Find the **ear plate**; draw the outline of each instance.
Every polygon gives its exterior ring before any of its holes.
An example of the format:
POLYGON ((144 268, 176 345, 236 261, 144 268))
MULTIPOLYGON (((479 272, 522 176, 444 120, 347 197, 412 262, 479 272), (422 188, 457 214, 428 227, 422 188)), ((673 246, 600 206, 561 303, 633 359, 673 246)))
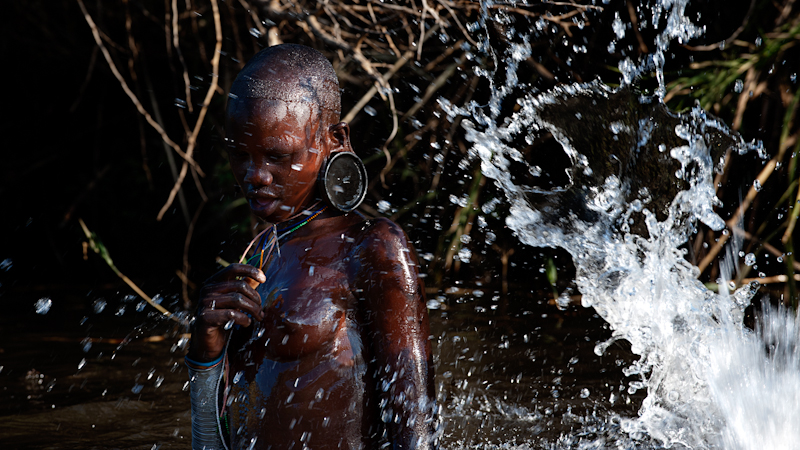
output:
POLYGON ((358 207, 365 197, 368 183, 367 173, 364 164, 356 154, 351 152, 340 151, 331 153, 324 167, 320 172, 318 180, 318 189, 324 201, 343 212, 349 212, 358 207))

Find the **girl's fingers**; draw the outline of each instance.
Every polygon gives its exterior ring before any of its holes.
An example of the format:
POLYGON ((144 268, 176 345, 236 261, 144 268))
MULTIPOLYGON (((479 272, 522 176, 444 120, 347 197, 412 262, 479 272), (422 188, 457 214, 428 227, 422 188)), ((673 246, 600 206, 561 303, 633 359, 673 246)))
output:
POLYGON ((201 312, 199 316, 206 325, 212 327, 218 327, 225 328, 230 324, 236 324, 245 327, 250 326, 253 320, 246 314, 244 312, 231 309, 222 309, 220 310, 214 309, 201 312))
POLYGON ((201 294, 202 302, 206 302, 207 298, 215 297, 221 294, 237 293, 242 295, 252 301, 254 304, 259 305, 262 303, 261 296, 249 284, 241 280, 236 281, 228 281, 215 284, 210 284, 203 287, 201 294))
POLYGON ((256 302, 250 298, 234 291, 233 293, 221 294, 212 293, 203 300, 200 313, 217 310, 229 310, 241 312, 245 314, 249 314, 259 320, 262 320, 264 316, 260 301, 256 302))
POLYGON ((221 270, 207 280, 207 284, 218 283, 222 281, 228 281, 246 278, 250 278, 261 284, 266 281, 266 277, 262 271, 256 267, 244 264, 232 264, 221 270))

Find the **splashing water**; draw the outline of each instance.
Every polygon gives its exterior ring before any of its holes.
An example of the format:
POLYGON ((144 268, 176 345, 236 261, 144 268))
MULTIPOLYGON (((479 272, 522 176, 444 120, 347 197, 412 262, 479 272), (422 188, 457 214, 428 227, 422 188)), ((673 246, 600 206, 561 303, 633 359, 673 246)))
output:
MULTIPOLYGON (((699 220, 717 232, 726 225, 713 209, 719 204, 713 184, 715 162, 726 149, 764 153, 762 146, 748 143, 698 106, 685 113, 673 113, 664 106, 663 56, 671 41, 685 42, 703 31, 683 16, 687 1, 666 0, 653 6, 652 23, 666 13, 666 26, 656 39, 656 52, 635 63, 628 58, 620 64, 623 86, 615 91, 598 82, 561 86, 545 93, 526 93, 517 99, 518 111, 502 118, 502 101, 517 87, 516 66, 532 54, 527 37, 505 53, 505 85, 497 86, 492 74, 485 73, 492 84, 492 97, 486 108, 474 103, 461 109, 443 100, 439 101, 450 116, 463 115, 471 157, 479 159, 483 173, 494 180, 504 192, 511 207, 506 222, 525 245, 563 248, 572 256, 583 306, 592 307, 613 328, 613 337, 594 349, 599 356, 614 340, 627 340, 640 359, 624 370, 625 375, 639 378, 630 383, 629 394, 643 388, 648 391, 637 418, 619 418, 620 429, 634 441, 650 446, 741 449, 790 448, 800 441, 800 429, 791 423, 800 413, 800 325, 787 310, 767 310, 754 332, 742 325, 743 313, 758 289, 756 282, 730 293, 723 284, 719 293, 710 292, 697 278, 699 271, 684 259, 684 246, 699 220), (555 141, 569 161, 564 182, 548 186, 535 163, 534 142, 555 141), (630 86, 638 75, 654 69, 660 86, 653 97, 636 94, 630 86)), ((570 439, 561 444, 582 448, 593 443, 570 439)), ((723 264, 723 278, 729 279, 731 264, 723 264)), ((621 39, 625 29, 614 22, 614 31, 621 39)))

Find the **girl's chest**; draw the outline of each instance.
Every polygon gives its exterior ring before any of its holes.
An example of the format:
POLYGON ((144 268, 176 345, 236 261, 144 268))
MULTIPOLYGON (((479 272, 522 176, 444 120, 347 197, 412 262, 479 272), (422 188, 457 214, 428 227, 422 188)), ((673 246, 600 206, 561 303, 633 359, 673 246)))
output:
POLYGON ((261 323, 254 325, 247 347, 263 350, 268 358, 282 359, 287 358, 296 359, 312 353, 322 356, 329 353, 334 356, 341 348, 349 327, 353 326, 357 301, 347 268, 347 261, 343 258, 326 258, 314 257, 313 253, 303 258, 284 253, 280 259, 273 262, 265 272, 267 280, 257 288, 265 310, 265 318, 261 323))

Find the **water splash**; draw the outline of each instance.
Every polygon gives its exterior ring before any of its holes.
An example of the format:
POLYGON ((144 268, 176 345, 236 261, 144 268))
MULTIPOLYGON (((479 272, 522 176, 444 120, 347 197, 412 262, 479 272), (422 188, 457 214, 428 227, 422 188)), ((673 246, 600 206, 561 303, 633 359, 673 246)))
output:
MULTIPOLYGON (((686 43, 690 40, 703 35, 706 27, 695 24, 684 15, 690 0, 662 0, 656 2, 650 10, 650 21, 657 30, 663 18, 664 26, 655 39, 655 51, 642 57, 636 65, 630 58, 626 58, 619 63, 619 69, 622 76, 622 85, 631 85, 636 78, 649 71, 654 71, 658 82, 658 87, 656 91, 657 98, 663 98, 666 92, 663 70, 666 60, 665 55, 672 41, 676 41, 680 44, 686 43)), ((620 21, 617 26, 618 15, 612 26, 619 39, 624 38, 624 30, 620 21)), ((640 11, 644 8, 640 6, 640 11)))
MULTIPOLYGON (((622 418, 601 428, 622 432, 628 443, 646 439, 653 446, 733 449, 788 448, 800 439, 800 431, 789 422, 799 412, 783 408, 800 408, 799 334, 796 318, 785 311, 767 311, 756 333, 742 326, 743 314, 759 287, 753 283, 730 293, 724 283, 716 294, 697 281, 698 269, 686 261, 684 246, 700 221, 718 232, 726 225, 713 209, 720 204, 713 185, 714 172, 725 150, 765 152, 759 144, 748 143, 717 119, 698 107, 681 114, 670 111, 662 104, 664 54, 671 41, 685 42, 704 31, 683 16, 687 2, 666 0, 652 8, 653 25, 665 15, 666 25, 656 39, 656 52, 635 63, 628 58, 621 63, 622 87, 614 90, 599 82, 563 85, 545 93, 529 92, 517 98, 517 112, 503 117, 502 101, 517 88, 516 66, 531 54, 528 39, 504 53, 505 85, 495 86, 494 73, 484 72, 492 84, 491 100, 484 107, 473 102, 462 109, 441 99, 440 104, 451 117, 462 115, 467 140, 473 144, 468 157, 479 159, 482 172, 502 189, 510 206, 506 222, 524 245, 563 248, 572 255, 583 306, 592 307, 612 326, 614 336, 594 349, 601 355, 613 340, 625 339, 640 359, 624 370, 625 375, 634 378, 627 391, 648 390, 637 418, 622 418), (568 163, 562 169, 541 170, 536 151, 548 142, 559 149, 568 163), (654 69, 660 86, 653 96, 640 95, 631 85, 637 76, 654 69)), ((572 435, 557 446, 582 448, 588 443, 572 435)), ((723 267, 723 278, 731 274, 732 260, 723 267)), ((625 28, 615 22, 614 30, 621 39, 625 28)))

